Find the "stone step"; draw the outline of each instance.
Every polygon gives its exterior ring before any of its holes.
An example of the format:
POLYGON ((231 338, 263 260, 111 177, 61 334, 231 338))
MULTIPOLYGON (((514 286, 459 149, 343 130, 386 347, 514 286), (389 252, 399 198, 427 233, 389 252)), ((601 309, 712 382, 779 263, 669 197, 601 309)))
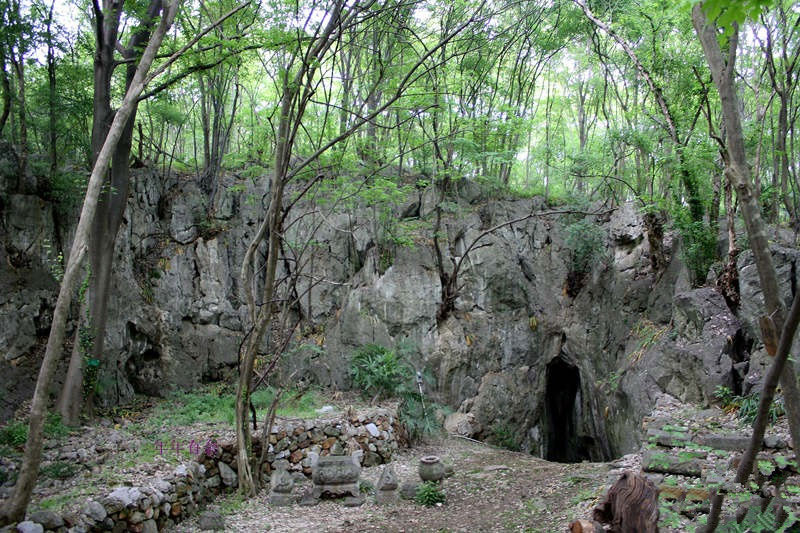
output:
POLYGON ((663 450, 646 450, 643 455, 642 462, 642 469, 646 472, 655 472, 688 476, 695 477, 700 477, 704 465, 705 453, 701 452, 682 452, 676 454, 663 450))

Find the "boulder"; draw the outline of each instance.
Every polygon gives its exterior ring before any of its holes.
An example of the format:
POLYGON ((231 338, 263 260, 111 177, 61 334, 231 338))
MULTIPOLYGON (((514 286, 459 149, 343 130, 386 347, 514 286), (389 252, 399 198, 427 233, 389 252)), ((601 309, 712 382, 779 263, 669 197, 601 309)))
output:
POLYGON ((229 466, 223 461, 219 461, 217 465, 219 470, 221 479, 225 486, 234 488, 238 486, 238 477, 236 472, 229 466))
POLYGON ((222 515, 216 512, 208 511, 201 513, 198 520, 198 527, 204 531, 214 531, 218 530, 223 531, 225 530, 225 521, 222 515))
POLYGON ((103 522, 107 516, 107 512, 105 508, 101 504, 93 500, 88 502, 83 508, 83 512, 86 516, 92 520, 97 523, 103 522))
POLYGON ((42 525, 38 523, 31 521, 24 521, 17 524, 16 528, 19 533, 43 533, 44 529, 42 525))
POLYGON ((50 510, 43 510, 32 513, 29 517, 30 520, 42 525, 46 529, 58 529, 64 525, 64 521, 60 515, 50 510))
POLYGON ((445 430, 450 434, 465 436, 472 438, 475 434, 475 417, 473 413, 467 413, 455 412, 450 414, 445 418, 444 425, 445 430))

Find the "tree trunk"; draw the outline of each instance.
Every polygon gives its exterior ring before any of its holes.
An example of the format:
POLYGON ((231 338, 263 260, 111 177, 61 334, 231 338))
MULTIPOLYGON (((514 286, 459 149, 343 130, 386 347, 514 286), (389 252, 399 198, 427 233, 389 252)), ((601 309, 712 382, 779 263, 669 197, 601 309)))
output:
POLYGON ((12 63, 14 67, 17 78, 17 87, 18 93, 17 97, 19 128, 19 172, 20 182, 27 185, 27 176, 28 142, 26 112, 24 66, 24 55, 18 58, 14 57, 12 51, 12 63))
POLYGON ((88 185, 86 195, 54 311, 52 323, 45 353, 37 381, 32 401, 28 435, 22 464, 14 492, 0 510, 0 525, 21 521, 24 517, 37 477, 42 454, 43 428, 47 409, 48 389, 63 347, 65 332, 74 285, 78 278, 87 248, 90 226, 94 216, 107 168, 127 122, 145 85, 147 72, 163 39, 177 12, 179 1, 173 0, 149 42, 139 63, 133 82, 129 87, 109 131, 105 142, 97 157, 88 185))
POLYGON ((2 113, 0 113, 0 134, 1 136, 7 122, 11 108, 11 90, 8 73, 6 67, 6 59, 4 51, 0 48, 0 84, 2 87, 2 98, 3 106, 2 113))
MULTIPOLYGON (((88 241, 91 273, 88 298, 89 306, 86 316, 91 318, 83 325, 89 329, 92 341, 88 354, 73 351, 68 368, 74 370, 83 370, 83 358, 87 356, 91 360, 102 361, 111 273, 116 236, 127 204, 130 176, 130 157, 135 120, 138 104, 138 98, 134 103, 114 149, 108 177, 109 185, 101 191, 92 224, 92 231, 88 241)), ((116 65, 113 55, 117 40, 119 17, 96 13, 98 27, 95 58, 92 142, 92 154, 96 159, 112 123, 116 118, 111 106, 111 88, 113 72, 116 65)), ((132 61, 143 43, 149 38, 153 22, 162 8, 162 0, 151 0, 146 18, 139 31, 134 32, 128 47, 122 54, 130 61, 126 71, 126 87, 130 87, 137 72, 136 62, 132 61)), ((59 401, 59 412, 71 423, 75 425, 83 398, 81 388, 74 380, 82 381, 82 373, 68 373, 59 401)), ((87 398, 90 411, 94 404, 94 391, 89 391, 87 398)))
MULTIPOLYGON (((708 21, 701 2, 693 7, 692 15, 693 23, 720 96, 723 118, 725 122, 730 160, 726 171, 736 188, 752 251, 755 259, 766 308, 766 314, 781 332, 781 344, 787 336, 793 337, 794 333, 791 322, 785 323, 784 307, 780 294, 776 272, 772 260, 764 224, 760 212, 760 206, 751 189, 750 171, 747 162, 734 78, 738 29, 734 29, 729 38, 729 48, 727 62, 723 57, 718 40, 717 28, 708 21)), ((800 396, 797 385, 797 377, 792 362, 781 357, 774 360, 768 376, 783 365, 780 375, 780 382, 783 388, 790 433, 795 450, 800 449, 800 396)), ((743 457, 736 478, 736 482, 745 482, 752 472, 752 462, 761 445, 765 425, 763 420, 756 419, 749 449, 743 457)), ((712 501, 712 509, 705 531, 714 531, 718 523, 723 496, 717 494, 712 501)), ((778 382, 765 379, 761 402, 771 397, 778 382)))
POLYGON ((46 31, 47 35, 47 65, 48 77, 49 135, 50 174, 51 182, 55 178, 58 167, 57 140, 57 132, 56 128, 57 122, 56 116, 57 112, 56 107, 56 80, 55 59, 52 30, 53 13, 56 0, 52 0, 48 15, 46 31))

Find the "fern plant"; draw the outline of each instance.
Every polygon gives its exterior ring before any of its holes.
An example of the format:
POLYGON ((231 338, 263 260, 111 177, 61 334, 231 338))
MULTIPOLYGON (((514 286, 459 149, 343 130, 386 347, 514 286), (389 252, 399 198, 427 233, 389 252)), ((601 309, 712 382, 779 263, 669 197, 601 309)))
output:
POLYGON ((416 503, 426 506, 433 506, 437 504, 443 504, 446 499, 444 492, 441 489, 440 485, 432 481, 428 481, 420 484, 417 488, 415 499, 416 503))
POLYGON ((401 361, 395 351, 379 345, 370 344, 362 347, 356 351, 351 361, 350 370, 354 385, 363 391, 365 395, 384 398, 396 396, 405 382, 411 379, 411 369, 401 361))

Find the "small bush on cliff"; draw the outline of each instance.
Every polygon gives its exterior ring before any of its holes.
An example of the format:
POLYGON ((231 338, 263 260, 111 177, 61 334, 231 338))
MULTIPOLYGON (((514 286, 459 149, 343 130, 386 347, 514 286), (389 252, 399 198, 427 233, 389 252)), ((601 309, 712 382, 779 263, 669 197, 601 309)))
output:
POLYGON ((351 361, 350 370, 354 386, 362 390, 365 395, 375 398, 386 398, 396 396, 411 378, 411 369, 401 361, 396 352, 385 347, 373 344, 369 344, 362 347, 356 351, 351 361))
POLYGON ((682 255, 694 286, 700 286, 704 284, 710 268, 716 257, 716 248, 717 240, 715 232, 703 221, 692 221, 688 209, 680 207, 673 209, 674 226, 678 231, 681 237, 682 247, 682 255))
POLYGON ((589 272, 592 266, 601 256, 603 249, 603 233, 601 228, 594 222, 586 219, 582 219, 566 227, 567 236, 566 244, 570 251, 571 262, 570 267, 571 271, 578 274, 585 274, 589 272))
POLYGON ((586 276, 591 270, 593 265, 601 259, 604 247, 604 237, 602 229, 595 223, 586 219, 582 219, 567 226, 566 246, 570 251, 570 260, 565 289, 570 298, 576 296, 582 287, 586 276))

